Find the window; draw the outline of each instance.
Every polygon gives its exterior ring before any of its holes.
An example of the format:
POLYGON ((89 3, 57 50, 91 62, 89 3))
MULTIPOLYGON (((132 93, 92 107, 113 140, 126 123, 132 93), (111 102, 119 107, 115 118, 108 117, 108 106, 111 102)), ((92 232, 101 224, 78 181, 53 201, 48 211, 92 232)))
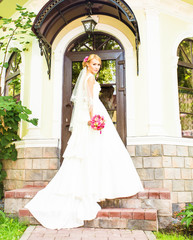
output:
POLYGON ((18 100, 20 100, 20 96, 21 80, 20 71, 19 66, 21 62, 21 54, 18 52, 14 52, 11 56, 10 58, 8 67, 6 71, 5 82, 5 90, 4 92, 5 96, 12 96, 18 100))
POLYGON ((68 51, 75 52, 83 52, 90 51, 109 50, 118 50, 122 49, 121 45, 111 36, 106 34, 98 33, 96 33, 90 38, 89 39, 86 33, 73 42, 73 44, 69 47, 68 51))
POLYGON ((182 136, 187 137, 193 137, 193 39, 189 38, 190 39, 186 39, 181 42, 178 48, 178 54, 179 58, 178 65, 178 76, 179 102, 180 116, 182 132, 182 136))

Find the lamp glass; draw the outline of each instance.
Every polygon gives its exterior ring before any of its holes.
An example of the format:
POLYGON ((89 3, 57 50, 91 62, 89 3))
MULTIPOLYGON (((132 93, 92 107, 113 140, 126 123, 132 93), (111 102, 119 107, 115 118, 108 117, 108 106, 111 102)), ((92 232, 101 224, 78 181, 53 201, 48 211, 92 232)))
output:
POLYGON ((97 23, 92 17, 88 16, 87 18, 81 21, 84 27, 85 31, 85 32, 89 33, 94 32, 94 29, 97 23))

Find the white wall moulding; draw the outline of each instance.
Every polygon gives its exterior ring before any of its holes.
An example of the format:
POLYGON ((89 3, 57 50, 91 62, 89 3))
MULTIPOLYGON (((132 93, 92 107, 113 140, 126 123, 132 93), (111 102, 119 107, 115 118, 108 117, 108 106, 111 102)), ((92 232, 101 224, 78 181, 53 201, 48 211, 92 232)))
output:
POLYGON ((32 139, 24 139, 20 141, 15 142, 17 150, 19 148, 38 147, 55 147, 59 148, 59 139, 49 138, 51 139, 46 138, 38 139, 39 138, 36 138, 32 139))

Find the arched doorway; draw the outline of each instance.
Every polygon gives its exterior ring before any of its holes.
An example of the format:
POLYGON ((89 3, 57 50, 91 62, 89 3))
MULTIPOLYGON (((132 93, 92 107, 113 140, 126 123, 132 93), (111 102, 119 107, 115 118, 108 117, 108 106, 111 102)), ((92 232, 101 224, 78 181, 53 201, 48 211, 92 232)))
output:
MULTIPOLYGON (((48 71, 49 79, 51 76, 51 67, 52 45, 55 39, 58 35, 62 29, 63 29, 72 22, 77 19, 87 16, 90 10, 88 7, 88 0, 75 0, 71 1, 57 0, 49 0, 42 8, 38 14, 33 24, 32 29, 37 36, 39 40, 39 44, 41 49, 41 54, 45 56, 48 67, 48 71)), ((134 37, 136 53, 137 67, 137 74, 138 72, 138 48, 140 41, 140 37, 139 33, 137 20, 132 10, 129 6, 126 1, 122 0, 89 0, 92 10, 92 14, 98 16, 109 16, 119 21, 124 24, 134 37)))
POLYGON ((72 105, 70 101, 72 90, 82 66, 82 61, 84 57, 92 53, 96 53, 101 57, 102 61, 102 68, 100 72, 98 80, 101 86, 100 98, 103 103, 107 109, 112 120, 120 136, 124 143, 126 143, 126 110, 125 106, 126 98, 125 79, 124 62, 125 64, 124 55, 124 50, 120 42, 114 37, 108 34, 97 32, 89 39, 85 33, 70 43, 65 53, 64 60, 64 68, 63 91, 62 123, 61 144, 61 154, 63 154, 70 136, 69 127, 72 109, 72 105))

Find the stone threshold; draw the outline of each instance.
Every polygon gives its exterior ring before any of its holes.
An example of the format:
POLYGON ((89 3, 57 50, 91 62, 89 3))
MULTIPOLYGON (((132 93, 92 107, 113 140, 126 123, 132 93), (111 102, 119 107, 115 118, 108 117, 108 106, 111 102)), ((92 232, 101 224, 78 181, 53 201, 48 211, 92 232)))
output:
POLYGON ((193 138, 177 137, 159 136, 139 136, 137 137, 127 137, 127 144, 128 146, 133 145, 145 145, 149 144, 152 145, 159 144, 174 145, 191 146, 193 146, 193 138))

